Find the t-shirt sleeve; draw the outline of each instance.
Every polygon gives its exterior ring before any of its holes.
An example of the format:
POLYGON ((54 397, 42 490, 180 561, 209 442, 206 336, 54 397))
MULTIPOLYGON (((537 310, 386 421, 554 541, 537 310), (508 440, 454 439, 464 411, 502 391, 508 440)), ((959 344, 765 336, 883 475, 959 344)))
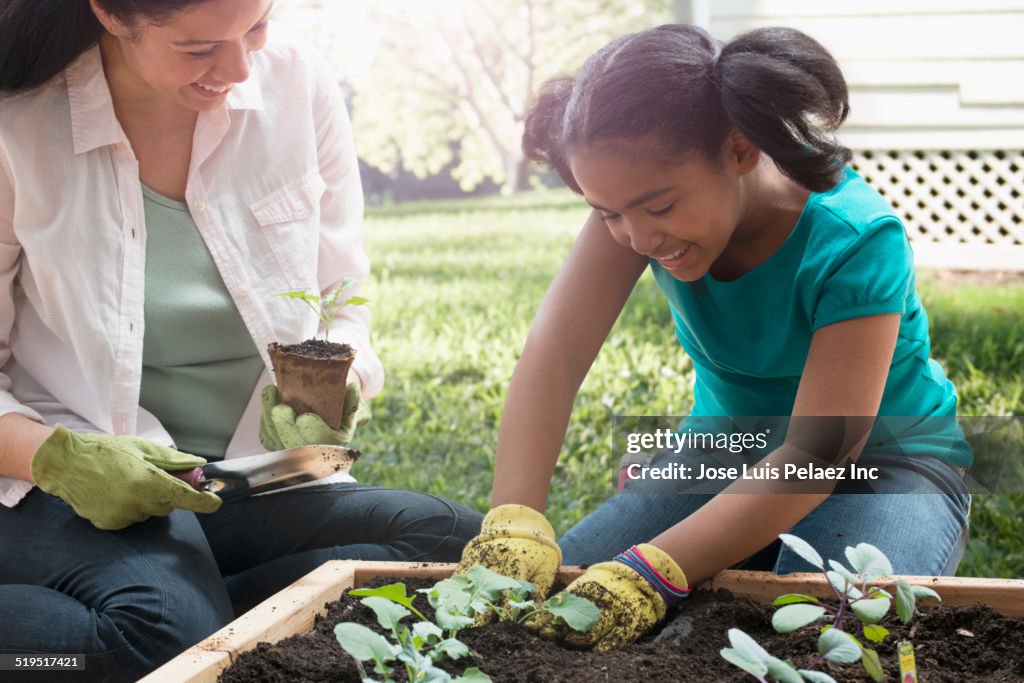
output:
POLYGON ((894 216, 887 216, 872 223, 840 256, 822 286, 813 317, 813 329, 855 318, 905 312, 907 301, 912 292, 914 277, 912 252, 903 224, 894 216))

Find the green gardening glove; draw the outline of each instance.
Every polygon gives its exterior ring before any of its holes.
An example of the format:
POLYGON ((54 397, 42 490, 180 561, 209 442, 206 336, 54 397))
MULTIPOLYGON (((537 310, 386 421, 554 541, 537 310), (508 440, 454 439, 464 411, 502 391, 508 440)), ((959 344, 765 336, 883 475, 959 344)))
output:
POLYGON ((39 446, 31 462, 31 472, 35 482, 41 489, 65 500, 78 515, 89 520, 100 530, 117 530, 145 520, 152 516, 167 516, 175 507, 208 514, 218 510, 222 502, 216 494, 198 491, 181 479, 166 473, 177 470, 191 470, 206 463, 203 458, 174 450, 137 437, 75 433, 58 424, 52 434, 39 446))
POLYGON ((261 392, 262 408, 259 426, 259 437, 263 447, 270 451, 274 451, 309 445, 335 445, 346 446, 351 442, 356 428, 366 425, 372 417, 369 405, 362 396, 358 382, 352 381, 347 384, 340 428, 336 430, 330 427, 316 413, 304 413, 297 416, 291 406, 279 402, 276 386, 272 384, 264 387, 261 392))

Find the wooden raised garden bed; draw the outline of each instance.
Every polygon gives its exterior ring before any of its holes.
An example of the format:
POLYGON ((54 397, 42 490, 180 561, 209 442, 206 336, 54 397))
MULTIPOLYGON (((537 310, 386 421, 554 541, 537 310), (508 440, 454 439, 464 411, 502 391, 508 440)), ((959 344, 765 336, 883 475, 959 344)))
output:
MULTIPOLYGON (((454 565, 446 564, 333 561, 327 563, 267 600, 208 638, 187 650, 142 680, 146 683, 167 683, 172 682, 211 683, 244 652, 254 648, 260 642, 274 643, 293 635, 306 633, 313 627, 316 616, 323 613, 325 603, 337 600, 347 589, 363 586, 367 581, 378 578, 437 580, 451 575, 454 565)), ((939 577, 902 577, 910 583, 930 587, 941 595, 943 605, 968 607, 981 602, 1008 617, 1024 618, 1024 580, 939 577)), ((831 591, 821 575, 813 573, 778 576, 771 573, 729 570, 721 573, 700 587, 714 591, 725 589, 735 597, 767 604, 777 596, 787 593, 800 593, 823 598, 831 597, 831 591)), ((580 574, 579 568, 567 567, 558 575, 559 582, 568 582, 580 574)), ((891 581, 893 577, 886 577, 877 583, 891 581)))

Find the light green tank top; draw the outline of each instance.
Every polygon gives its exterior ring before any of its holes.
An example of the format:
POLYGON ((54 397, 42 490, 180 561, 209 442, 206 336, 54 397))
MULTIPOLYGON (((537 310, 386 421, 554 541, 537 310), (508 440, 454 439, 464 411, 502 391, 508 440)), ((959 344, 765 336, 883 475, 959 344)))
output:
POLYGON ((157 417, 172 436, 179 450, 207 457, 222 458, 263 368, 263 363, 235 305, 185 204, 162 196, 144 187, 143 191, 147 242, 146 246, 143 365, 140 405, 157 417))

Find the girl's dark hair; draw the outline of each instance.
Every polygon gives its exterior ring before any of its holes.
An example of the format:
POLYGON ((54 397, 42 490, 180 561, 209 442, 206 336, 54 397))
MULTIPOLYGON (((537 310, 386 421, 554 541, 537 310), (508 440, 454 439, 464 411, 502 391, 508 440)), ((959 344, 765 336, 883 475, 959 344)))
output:
MULTIPOLYGON (((59 73, 99 39, 104 30, 92 11, 88 0, 0 0, 0 92, 28 89, 42 84, 59 73)), ((102 0, 99 4, 129 27, 136 25, 141 18, 157 24, 180 10, 207 0, 102 0)))
POLYGON ((527 118, 522 148, 529 158, 552 166, 571 189, 580 192, 568 166, 568 152, 577 145, 612 139, 636 140, 654 135, 665 146, 666 161, 673 162, 695 152, 710 160, 717 160, 730 130, 735 127, 771 158, 783 173, 811 191, 823 191, 836 185, 851 154, 831 136, 849 113, 847 88, 839 66, 824 47, 801 31, 779 27, 755 29, 723 44, 697 26, 667 25, 616 39, 589 58, 575 77, 553 79, 544 84, 527 118))

